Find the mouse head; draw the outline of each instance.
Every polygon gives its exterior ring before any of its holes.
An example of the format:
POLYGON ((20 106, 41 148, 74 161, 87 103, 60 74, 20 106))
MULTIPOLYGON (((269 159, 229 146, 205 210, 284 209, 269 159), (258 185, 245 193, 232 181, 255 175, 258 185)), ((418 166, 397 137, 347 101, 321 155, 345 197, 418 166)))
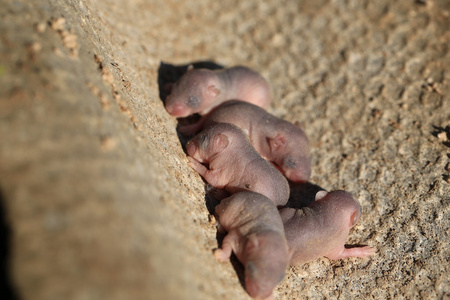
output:
POLYGON ((234 132, 237 129, 232 124, 221 123, 214 126, 210 127, 206 129, 201 132, 187 143, 186 147, 188 155, 196 159, 200 162, 208 162, 214 157, 218 154, 225 150, 229 145, 234 132))
POLYGON ((266 298, 272 295, 273 290, 283 279, 291 257, 286 241, 282 235, 278 233, 268 231, 268 232, 260 234, 253 233, 249 235, 248 240, 245 246, 245 250, 246 257, 244 266, 245 268, 245 287, 249 295, 254 298, 266 298))
POLYGON ((284 175, 293 182, 307 182, 311 173, 311 159, 309 146, 309 142, 305 134, 297 121, 295 125, 286 121, 283 121, 283 126, 280 126, 280 131, 272 138, 268 138, 271 155, 271 159, 284 175))
POLYGON ((211 104, 220 93, 220 90, 218 86, 219 81, 216 74, 213 71, 205 69, 193 69, 191 65, 187 71, 172 87, 171 93, 167 97, 165 101, 166 110, 173 116, 178 117, 186 117, 195 113, 202 113, 203 111, 208 109, 211 104))
POLYGON ((354 198, 350 193, 340 190, 328 192, 322 190, 317 192, 315 198, 316 201, 326 204, 334 218, 339 218, 339 222, 349 229, 355 226, 359 219, 361 215, 361 206, 354 198))

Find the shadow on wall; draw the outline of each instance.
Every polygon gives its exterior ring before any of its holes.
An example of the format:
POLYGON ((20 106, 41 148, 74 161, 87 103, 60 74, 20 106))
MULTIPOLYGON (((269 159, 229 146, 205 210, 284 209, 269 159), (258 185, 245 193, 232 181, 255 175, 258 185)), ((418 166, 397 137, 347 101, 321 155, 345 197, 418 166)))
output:
POLYGON ((0 299, 15 300, 19 299, 11 283, 9 263, 10 254, 10 250, 11 230, 7 223, 4 205, 4 198, 1 188, 0 190, 0 253, 1 257, 0 276, 0 299))
POLYGON ((309 182, 303 183, 297 183, 289 182, 290 186, 290 196, 288 201, 285 206, 290 208, 294 208, 299 209, 308 206, 311 202, 315 201, 315 196, 318 191, 325 190, 321 187, 315 184, 309 182))

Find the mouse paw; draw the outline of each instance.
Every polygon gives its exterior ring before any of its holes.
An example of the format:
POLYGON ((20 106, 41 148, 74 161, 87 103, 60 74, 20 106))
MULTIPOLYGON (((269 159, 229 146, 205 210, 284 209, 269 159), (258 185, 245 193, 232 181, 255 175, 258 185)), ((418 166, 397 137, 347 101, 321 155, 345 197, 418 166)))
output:
POLYGON ((229 255, 222 249, 215 249, 213 253, 214 257, 221 262, 224 262, 228 260, 229 259, 229 255))

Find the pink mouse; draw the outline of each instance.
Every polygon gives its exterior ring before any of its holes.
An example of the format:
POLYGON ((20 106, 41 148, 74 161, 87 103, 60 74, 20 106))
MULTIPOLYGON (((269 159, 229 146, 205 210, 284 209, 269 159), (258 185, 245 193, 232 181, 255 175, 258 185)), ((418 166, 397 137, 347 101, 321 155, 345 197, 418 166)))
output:
POLYGON ((361 214, 361 208, 359 204, 350 193, 340 190, 330 192, 320 191, 316 193, 316 201, 311 202, 308 206, 301 209, 287 208, 283 208, 279 210, 284 225, 286 237, 290 248, 293 252, 291 265, 299 265, 319 258, 324 256, 330 259, 335 260, 348 257, 365 257, 375 253, 375 249, 367 246, 362 247, 346 248, 344 246, 348 237, 349 231, 357 222, 361 214))
POLYGON ((256 72, 246 67, 239 66, 229 68, 216 70, 202 69, 193 69, 193 67, 189 67, 187 72, 175 83, 171 86, 171 90, 165 101, 165 107, 169 114, 176 117, 186 117, 195 113, 203 115, 207 113, 212 109, 223 102, 232 99, 244 100, 267 109, 270 105, 270 88, 266 80, 256 72))
POLYGON ((299 123, 294 124, 276 117, 257 106, 247 102, 233 100, 223 103, 206 116, 202 117, 198 123, 181 127, 178 130, 183 134, 191 135, 194 134, 203 128, 207 128, 217 123, 230 123, 237 126, 247 133, 252 144, 261 156, 270 161, 288 178, 294 182, 307 182, 311 173, 311 158, 308 138, 301 128, 299 123))
POLYGON ((271 164, 261 157, 251 144, 246 134, 240 129, 232 124, 224 123, 220 123, 207 128, 188 142, 186 146, 191 166, 211 185, 216 188, 223 189, 232 194, 241 191, 247 190, 261 193, 273 201, 277 205, 285 205, 289 197, 289 186, 285 177, 271 164))
POLYGON ((249 295, 254 298, 264 299, 271 297, 273 289, 283 279, 290 260, 290 254, 286 240, 281 219, 276 207, 271 200, 264 196, 255 192, 243 191, 222 200, 215 210, 221 231, 228 232, 222 243, 222 247, 214 252, 215 257, 221 261, 227 261, 233 251, 245 268, 245 287, 249 295))

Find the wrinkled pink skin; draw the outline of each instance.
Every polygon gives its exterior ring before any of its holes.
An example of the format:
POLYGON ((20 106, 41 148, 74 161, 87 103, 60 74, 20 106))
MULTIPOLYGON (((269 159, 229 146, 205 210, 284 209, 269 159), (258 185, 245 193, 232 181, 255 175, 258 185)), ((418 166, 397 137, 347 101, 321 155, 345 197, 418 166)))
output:
POLYGON ((229 259, 231 252, 235 253, 238 259, 243 265, 245 269, 245 287, 249 295, 254 298, 265 299, 271 297, 273 289, 283 279, 290 260, 290 254, 284 233, 283 226, 279 213, 271 200, 261 194, 245 191, 234 194, 222 200, 215 210, 221 230, 228 232, 223 241, 221 249, 217 249, 214 253, 215 257, 221 261, 225 261, 229 259))
POLYGON ((185 126, 179 128, 180 132, 188 135, 192 135, 202 129, 217 123, 230 123, 240 127, 243 131, 247 133, 252 144, 261 156, 275 164, 285 176, 294 182, 307 182, 311 173, 311 158, 308 138, 301 128, 299 124, 294 124, 276 117, 270 114, 263 109, 259 107, 243 101, 227 101, 205 116, 196 124, 185 126))
POLYGON ((363 247, 347 248, 344 247, 348 237, 349 231, 357 222, 361 214, 361 208, 358 202, 347 192, 338 190, 331 192, 319 191, 316 195, 316 200, 306 207, 301 209, 283 208, 279 210, 285 228, 285 232, 289 247, 293 253, 291 265, 299 265, 319 258, 324 256, 330 259, 335 260, 348 257, 359 257, 363 258, 375 253, 374 249, 367 246, 363 247))
POLYGON ((223 189, 232 194, 241 191, 247 190, 257 192, 269 198, 277 205, 285 205, 289 197, 289 186, 286 179, 275 167, 260 156, 250 143, 245 133, 237 127, 231 124, 221 123, 212 126, 204 130, 187 143, 186 147, 190 162, 191 167, 195 169, 209 184, 216 188, 223 189), (201 163, 207 164, 208 168, 204 165, 201 163))
POLYGON ((270 89, 268 84, 265 79, 256 72, 246 67, 238 66, 232 68, 216 70, 200 69, 196 69, 188 68, 188 70, 176 83, 171 86, 171 90, 165 101, 165 107, 169 114, 176 117, 186 117, 195 113, 203 115, 207 113, 212 109, 225 101, 232 99, 237 99, 255 104, 266 109, 270 106, 270 89))

